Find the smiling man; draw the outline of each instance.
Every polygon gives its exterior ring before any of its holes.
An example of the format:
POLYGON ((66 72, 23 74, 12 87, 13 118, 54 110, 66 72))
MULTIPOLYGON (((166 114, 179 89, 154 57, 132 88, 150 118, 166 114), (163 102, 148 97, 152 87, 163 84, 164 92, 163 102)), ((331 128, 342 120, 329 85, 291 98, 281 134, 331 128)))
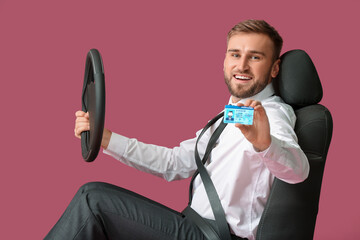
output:
MULTIPOLYGON (((274 28, 263 20, 247 20, 236 25, 228 34, 227 47, 224 63, 224 76, 231 95, 228 104, 254 107, 254 125, 228 124, 218 140, 205 167, 216 189, 233 239, 255 239, 257 228, 275 177, 289 183, 297 183, 306 179, 309 171, 308 161, 297 143, 297 138, 293 130, 296 118, 292 108, 283 102, 274 92, 272 81, 279 71, 279 57, 282 45, 282 39, 274 28)), ((178 239, 191 240, 206 239, 203 231, 189 217, 127 190, 105 183, 88 183, 81 187, 63 215, 45 239, 160 239, 178 239)), ((191 177, 197 169, 194 152, 197 137, 181 142, 178 147, 169 148, 142 143, 135 139, 130 139, 105 129, 102 144, 105 153, 130 166, 163 178, 169 181, 191 177)), ((209 227, 217 231, 211 206, 201 178, 197 175, 193 182, 191 208, 206 221, 209 227)), ((76 114, 75 135, 80 138, 81 132, 89 130, 89 118, 87 113, 79 111, 76 114)), ((218 120, 213 127, 206 131, 198 143, 199 155, 203 156, 210 138, 222 120, 218 120)), ((215 114, 220 109, 214 109, 215 114)))

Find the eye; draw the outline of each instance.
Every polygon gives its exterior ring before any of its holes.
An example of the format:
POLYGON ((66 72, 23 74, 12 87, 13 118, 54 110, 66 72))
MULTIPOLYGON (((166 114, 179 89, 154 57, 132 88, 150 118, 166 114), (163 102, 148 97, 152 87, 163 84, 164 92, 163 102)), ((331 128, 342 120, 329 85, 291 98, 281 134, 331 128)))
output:
POLYGON ((260 60, 260 57, 255 55, 254 55, 250 57, 252 58, 250 59, 255 60, 260 60))

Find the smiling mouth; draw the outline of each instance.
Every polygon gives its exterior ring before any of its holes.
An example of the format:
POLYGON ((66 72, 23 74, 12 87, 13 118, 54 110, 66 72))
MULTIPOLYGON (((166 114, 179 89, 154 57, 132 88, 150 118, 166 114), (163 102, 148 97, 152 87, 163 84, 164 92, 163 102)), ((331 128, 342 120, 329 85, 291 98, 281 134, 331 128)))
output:
POLYGON ((233 75, 234 78, 238 80, 245 81, 251 80, 252 78, 253 77, 242 75, 233 75))

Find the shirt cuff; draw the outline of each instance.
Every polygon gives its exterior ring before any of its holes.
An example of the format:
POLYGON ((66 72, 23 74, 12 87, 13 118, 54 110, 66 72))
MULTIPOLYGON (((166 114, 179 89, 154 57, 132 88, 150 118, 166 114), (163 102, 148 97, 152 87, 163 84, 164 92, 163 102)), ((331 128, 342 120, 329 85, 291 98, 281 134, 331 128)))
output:
POLYGON ((269 149, 262 155, 263 159, 262 160, 271 173, 276 177, 288 183, 296 183, 304 181, 307 178, 309 170, 309 166, 305 155, 299 147, 299 146, 289 141, 282 141, 272 136, 272 142, 269 149))
POLYGON ((109 143, 109 144, 106 150, 104 148, 103 153, 104 153, 112 156, 116 158, 121 157, 123 156, 127 147, 129 138, 125 137, 115 133, 112 133, 109 143))

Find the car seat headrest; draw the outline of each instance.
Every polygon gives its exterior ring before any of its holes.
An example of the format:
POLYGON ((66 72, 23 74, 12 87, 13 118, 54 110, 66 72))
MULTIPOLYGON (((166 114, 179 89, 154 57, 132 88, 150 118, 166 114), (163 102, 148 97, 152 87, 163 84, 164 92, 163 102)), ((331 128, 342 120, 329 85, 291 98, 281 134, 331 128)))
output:
POLYGON ((276 93, 287 103, 294 107, 296 109, 302 107, 319 103, 323 95, 322 86, 316 69, 309 55, 304 50, 292 50, 283 54, 280 58, 281 59, 279 73, 273 81, 276 93))

